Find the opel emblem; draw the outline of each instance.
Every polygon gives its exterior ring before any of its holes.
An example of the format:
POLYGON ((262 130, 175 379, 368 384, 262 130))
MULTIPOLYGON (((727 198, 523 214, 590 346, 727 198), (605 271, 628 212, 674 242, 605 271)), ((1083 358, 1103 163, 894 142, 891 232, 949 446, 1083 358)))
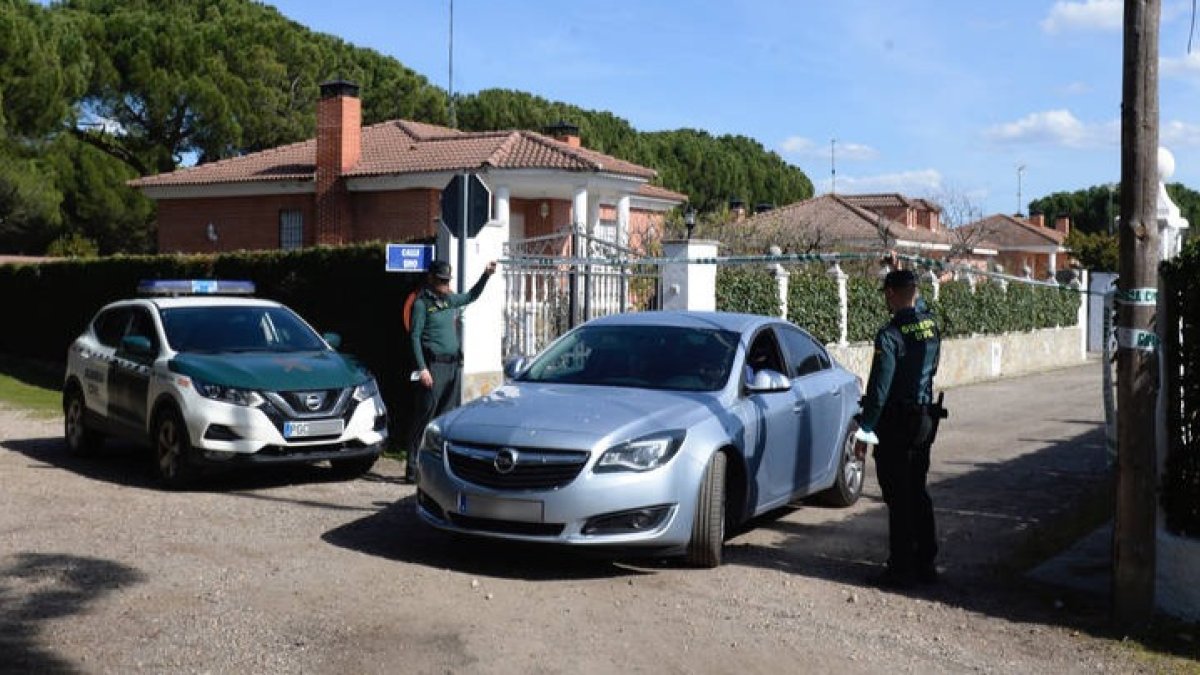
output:
POLYGON ((324 394, 320 392, 312 392, 304 395, 304 405, 311 411, 316 411, 321 407, 324 401, 324 394))
POLYGON ((499 474, 509 474, 514 470, 517 464, 519 454, 516 449, 507 447, 499 449, 494 459, 494 467, 499 474))

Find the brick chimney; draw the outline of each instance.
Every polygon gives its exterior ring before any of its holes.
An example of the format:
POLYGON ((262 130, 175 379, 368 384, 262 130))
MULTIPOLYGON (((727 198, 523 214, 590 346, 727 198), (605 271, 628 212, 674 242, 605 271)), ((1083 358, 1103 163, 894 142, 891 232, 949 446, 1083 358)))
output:
POLYGON ((1028 220, 1031 224, 1037 227, 1042 228, 1046 227, 1045 217, 1043 213, 1037 212, 1033 212, 1028 220))
POLYGON ((361 157, 361 102, 358 96, 359 86, 353 83, 338 79, 321 84, 317 112, 316 205, 315 244, 343 244, 352 238, 352 211, 345 183, 341 178, 343 173, 358 164, 361 157))
POLYGON ((737 223, 743 222, 747 216, 747 211, 745 202, 737 198, 729 200, 729 207, 732 218, 732 222, 737 223))
POLYGON ((1054 225, 1054 229, 1062 233, 1065 236, 1070 234, 1070 219, 1069 215, 1058 215, 1055 220, 1054 225))
POLYGON ((570 146, 576 148, 581 147, 581 140, 578 126, 570 124, 564 121, 560 121, 545 128, 544 132, 556 140, 564 142, 570 146))

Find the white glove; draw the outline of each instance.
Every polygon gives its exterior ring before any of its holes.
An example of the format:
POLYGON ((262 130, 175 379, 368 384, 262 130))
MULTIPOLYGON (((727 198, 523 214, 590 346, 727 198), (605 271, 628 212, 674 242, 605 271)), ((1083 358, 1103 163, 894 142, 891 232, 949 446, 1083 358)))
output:
POLYGON ((865 431, 860 428, 855 431, 854 437, 856 441, 860 441, 869 445, 879 445, 879 440, 876 434, 872 431, 865 431))

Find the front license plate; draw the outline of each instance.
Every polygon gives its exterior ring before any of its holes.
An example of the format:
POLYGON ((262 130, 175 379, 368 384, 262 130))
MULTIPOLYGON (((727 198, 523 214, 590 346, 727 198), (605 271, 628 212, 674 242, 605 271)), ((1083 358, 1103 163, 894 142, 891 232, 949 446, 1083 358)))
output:
POLYGON ((283 436, 288 439, 322 436, 339 436, 344 430, 344 421, 340 419, 322 420, 303 422, 284 422, 283 436))
POLYGON ((459 493, 457 501, 459 514, 484 518, 524 522, 543 522, 543 505, 542 501, 497 498, 463 493, 459 493))

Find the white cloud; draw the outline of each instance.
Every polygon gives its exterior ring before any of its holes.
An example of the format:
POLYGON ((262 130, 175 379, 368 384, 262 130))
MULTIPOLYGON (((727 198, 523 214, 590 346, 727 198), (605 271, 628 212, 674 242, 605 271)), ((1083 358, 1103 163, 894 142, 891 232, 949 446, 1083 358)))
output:
POLYGON ((1085 148, 1109 145, 1119 142, 1119 121, 1100 123, 1084 123, 1073 115, 1069 110, 1060 109, 1033 113, 1017 121, 995 125, 983 131, 986 139, 1003 144, 1048 145, 1072 148, 1085 148))
POLYGON ((784 154, 799 157, 814 159, 830 159, 832 150, 837 161, 869 161, 878 158, 879 154, 877 150, 865 144, 837 141, 832 149, 828 143, 818 143, 808 138, 800 136, 791 136, 783 141, 779 147, 784 154))
POLYGON ((1092 88, 1089 84, 1078 81, 1077 81, 1066 84, 1059 88, 1059 93, 1065 96, 1080 96, 1091 92, 1092 88))
POLYGON ((1162 125, 1160 129, 1160 143, 1168 148, 1184 146, 1200 146, 1200 124, 1194 124, 1173 120, 1162 125))
POLYGON ((1162 74, 1167 75, 1185 78, 1200 78, 1200 52, 1194 52, 1180 57, 1163 57, 1160 61, 1160 70, 1162 74))
MULTIPOLYGON (((844 194, 888 192, 897 192, 908 195, 930 194, 942 190, 943 182, 942 174, 934 169, 924 169, 870 176, 839 176, 837 180, 837 193, 844 194)), ((831 181, 827 178, 823 183, 823 190, 830 191, 831 181)))
POLYGON ((1050 34, 1074 30, 1119 30, 1123 23, 1123 0, 1083 0, 1082 2, 1060 0, 1052 6, 1049 15, 1039 23, 1043 31, 1050 34))

